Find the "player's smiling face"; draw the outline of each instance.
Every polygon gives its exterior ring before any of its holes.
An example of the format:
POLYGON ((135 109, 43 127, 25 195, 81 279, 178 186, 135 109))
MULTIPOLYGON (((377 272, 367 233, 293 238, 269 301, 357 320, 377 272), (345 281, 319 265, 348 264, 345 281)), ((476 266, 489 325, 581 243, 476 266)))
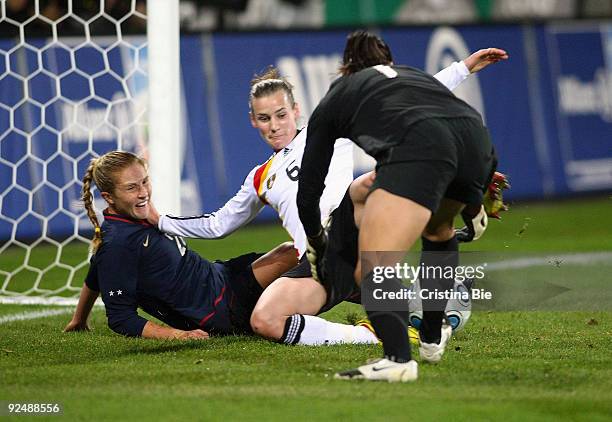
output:
POLYGON ((253 127, 259 130, 261 137, 275 150, 279 150, 287 146, 297 134, 297 120, 299 116, 299 108, 297 103, 292 106, 287 94, 282 90, 278 90, 272 94, 254 99, 252 100, 250 117, 253 127))
POLYGON ((119 214, 131 217, 135 219, 146 219, 150 210, 150 205, 149 203, 152 191, 149 177, 145 168, 140 163, 135 163, 113 175, 115 186, 113 193, 103 192, 102 196, 108 202, 110 212, 119 214))

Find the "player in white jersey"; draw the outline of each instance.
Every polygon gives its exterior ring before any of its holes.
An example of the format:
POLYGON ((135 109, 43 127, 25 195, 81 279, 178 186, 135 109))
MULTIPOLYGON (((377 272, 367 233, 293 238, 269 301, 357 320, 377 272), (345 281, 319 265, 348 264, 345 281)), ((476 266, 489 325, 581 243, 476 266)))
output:
MULTIPOLYGON (((299 172, 304 151, 307 127, 298 130, 297 122, 300 116, 300 109, 294 98, 291 85, 273 67, 253 80, 249 99, 251 123, 274 152, 267 161, 251 170, 237 194, 216 212, 195 217, 178 217, 153 213, 149 220, 163 231, 176 235, 206 239, 223 238, 251 221, 265 205, 270 205, 276 210, 285 228, 293 240, 298 258, 302 258, 306 249, 306 236, 298 215, 296 201, 299 172)), ((312 315, 316 315, 329 306, 325 289, 309 275, 305 277, 282 277, 265 290, 252 315, 251 322, 255 332, 265 337, 282 342, 302 344, 359 343, 377 343, 377 338, 364 326, 352 326, 332 323, 312 315), (287 337, 291 320, 303 322, 308 329, 302 329, 300 335, 287 337)), ((335 144, 333 156, 326 181, 320 208, 322 219, 326 218, 340 203, 353 179, 353 146, 349 139, 338 139, 335 144)), ((497 61, 506 52, 496 49, 487 49, 477 51, 461 62, 455 62, 434 76, 448 88, 452 90, 473 73, 497 61)))

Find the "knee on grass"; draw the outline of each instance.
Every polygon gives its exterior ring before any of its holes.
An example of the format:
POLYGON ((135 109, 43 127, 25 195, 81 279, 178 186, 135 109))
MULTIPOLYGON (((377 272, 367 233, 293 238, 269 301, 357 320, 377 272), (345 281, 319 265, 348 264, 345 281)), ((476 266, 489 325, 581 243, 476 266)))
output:
POLYGON ((281 316, 269 311, 265 309, 257 309, 253 311, 250 320, 251 328, 256 334, 269 339, 276 340, 280 340, 283 334, 286 318, 286 316, 281 316))

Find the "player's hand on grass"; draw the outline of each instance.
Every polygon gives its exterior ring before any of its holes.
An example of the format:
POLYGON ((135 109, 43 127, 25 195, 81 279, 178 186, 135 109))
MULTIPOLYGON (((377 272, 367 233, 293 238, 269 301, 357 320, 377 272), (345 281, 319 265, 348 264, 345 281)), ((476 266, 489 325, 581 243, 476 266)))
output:
POLYGON ((488 48, 486 49, 482 49, 475 52, 465 59, 463 61, 466 66, 471 73, 475 73, 483 69, 489 65, 496 63, 502 60, 507 60, 509 56, 506 51, 501 49, 495 48, 488 48))
POLYGON ((306 255, 311 267, 312 276, 317 281, 321 282, 323 275, 321 271, 323 258, 324 258, 328 240, 327 234, 324 228, 321 227, 319 234, 313 237, 307 237, 307 248, 306 255))
POLYGON ((194 330, 188 331, 178 330, 177 329, 178 332, 175 338, 181 340, 202 339, 208 339, 210 335, 206 332, 202 330, 198 329, 194 330))
POLYGON ((66 326, 63 330, 63 332, 69 332, 86 331, 90 331, 90 327, 88 326, 87 321, 85 321, 71 320, 66 326))
POLYGON ((508 210, 508 206, 503 202, 503 191, 510 188, 507 176, 504 174, 499 172, 495 172, 484 195, 483 204, 486 212, 489 217, 497 219, 501 218, 499 214, 500 212, 508 210))
POLYGON ((483 205, 476 206, 467 204, 461 214, 463 220, 465 224, 463 228, 456 230, 456 237, 459 242, 470 242, 479 239, 487 228, 488 220, 487 214, 483 205))

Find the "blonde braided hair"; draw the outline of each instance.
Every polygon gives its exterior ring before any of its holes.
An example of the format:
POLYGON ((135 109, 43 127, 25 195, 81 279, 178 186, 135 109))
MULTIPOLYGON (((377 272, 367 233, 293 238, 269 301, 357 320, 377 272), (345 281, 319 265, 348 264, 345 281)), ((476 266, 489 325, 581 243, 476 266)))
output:
POLYGON ((131 153, 122 151, 112 151, 100 157, 91 160, 83 178, 82 199, 88 217, 94 228, 94 235, 91 245, 91 250, 94 254, 102 244, 102 233, 95 210, 94 201, 94 197, 91 191, 92 180, 100 192, 107 192, 112 193, 115 188, 114 174, 126 168, 135 163, 140 163, 146 170, 147 166, 145 160, 131 153))

